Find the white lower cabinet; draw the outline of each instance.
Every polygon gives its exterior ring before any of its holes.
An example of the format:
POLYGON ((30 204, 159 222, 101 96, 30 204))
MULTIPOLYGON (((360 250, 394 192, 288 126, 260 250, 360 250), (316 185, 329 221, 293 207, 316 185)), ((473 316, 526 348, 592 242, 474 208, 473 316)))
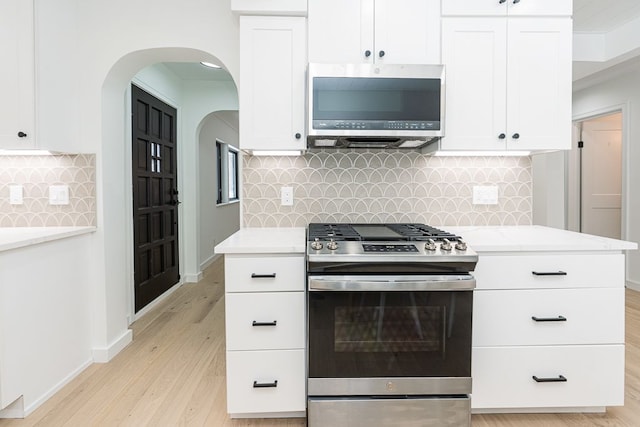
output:
POLYGON ((227 410, 232 418, 276 418, 306 415, 305 351, 304 256, 288 254, 225 254, 225 313, 227 381, 227 410))
POLYGON ((473 383, 471 405, 474 412, 548 412, 600 408, 624 404, 625 347, 624 342, 625 309, 624 268, 624 255, 617 253, 567 253, 540 254, 535 253, 480 254, 475 276, 477 285, 474 295, 472 366, 473 383))
POLYGON ((227 353, 227 409, 230 414, 273 413, 275 417, 282 412, 305 411, 306 405, 305 380, 305 358, 303 349, 296 350, 262 351, 231 351, 227 353))
POLYGON ((624 405, 624 345, 593 345, 587 346, 477 347, 473 349, 472 367, 473 383, 472 408, 573 408, 624 405))

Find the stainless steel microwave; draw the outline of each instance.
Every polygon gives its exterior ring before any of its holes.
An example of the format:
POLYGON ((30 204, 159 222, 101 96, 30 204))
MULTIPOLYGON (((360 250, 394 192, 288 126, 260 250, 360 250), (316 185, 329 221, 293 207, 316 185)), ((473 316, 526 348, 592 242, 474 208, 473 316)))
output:
POLYGON ((355 64, 308 64, 308 99, 307 148, 418 148, 444 135, 445 74, 443 65, 355 64))

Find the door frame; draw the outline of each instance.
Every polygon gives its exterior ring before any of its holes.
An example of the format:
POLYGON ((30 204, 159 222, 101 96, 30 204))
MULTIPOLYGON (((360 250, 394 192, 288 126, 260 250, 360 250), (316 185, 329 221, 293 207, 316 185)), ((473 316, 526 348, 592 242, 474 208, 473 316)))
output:
MULTIPOLYGON (((127 290, 128 308, 128 321, 129 325, 151 310, 184 283, 184 237, 182 215, 183 217, 183 204, 178 204, 178 247, 180 281, 159 297, 136 313, 135 308, 134 245, 134 229, 133 218, 129 214, 130 220, 126 222, 127 269, 126 273, 128 280, 127 290)), ((125 99, 126 142, 128 140, 128 148, 125 152, 125 167, 127 171, 132 171, 132 125, 131 84, 134 84, 166 104, 176 109, 177 116, 176 125, 176 132, 177 146, 176 155, 178 192, 182 194, 183 185, 182 166, 182 148, 181 139, 182 118, 181 109, 177 101, 162 94, 144 82, 134 77, 130 82, 126 90, 125 99)), ((125 201, 127 212, 133 212, 133 178, 131 172, 125 176, 126 188, 125 201)))
MULTIPOLYGON (((629 198, 628 194, 629 182, 629 168, 628 115, 629 107, 628 103, 625 103, 601 108, 581 115, 574 115, 572 118, 572 126, 576 126, 577 123, 600 117, 617 113, 621 113, 622 117, 622 133, 621 138, 622 142, 621 153, 622 151, 621 178, 622 189, 621 200, 621 240, 628 240, 628 214, 629 198)), ((566 153, 566 175, 565 180, 567 187, 567 199, 566 222, 568 230, 579 231, 576 227, 579 227, 580 221, 581 197, 579 183, 579 174, 581 173, 579 163, 579 151, 572 136, 572 149, 566 153)))

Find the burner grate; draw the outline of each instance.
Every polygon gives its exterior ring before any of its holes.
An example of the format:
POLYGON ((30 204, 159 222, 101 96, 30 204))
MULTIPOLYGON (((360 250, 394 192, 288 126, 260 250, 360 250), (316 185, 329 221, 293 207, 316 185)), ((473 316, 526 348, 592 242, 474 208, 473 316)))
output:
MULTIPOLYGON (((437 241, 441 241, 446 238, 452 241, 462 240, 460 236, 424 224, 404 223, 397 224, 376 224, 386 227, 401 236, 398 240, 407 241, 426 241, 430 239, 437 241)), ((311 223, 308 227, 308 238, 311 242, 317 238, 321 241, 327 241, 331 239, 338 241, 362 241, 367 239, 356 232, 353 226, 366 225, 373 225, 371 224, 324 223, 311 223)))

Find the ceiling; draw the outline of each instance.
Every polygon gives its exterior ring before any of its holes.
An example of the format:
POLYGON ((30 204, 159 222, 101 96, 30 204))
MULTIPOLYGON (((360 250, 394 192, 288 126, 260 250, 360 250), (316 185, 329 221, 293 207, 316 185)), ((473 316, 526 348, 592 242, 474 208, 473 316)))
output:
POLYGON ((573 0, 573 7, 574 31, 579 32, 607 32, 627 23, 640 16, 640 1, 636 0, 573 0))
POLYGON ((221 68, 217 69, 207 67, 199 63, 181 62, 165 62, 164 65, 181 79, 188 81, 232 81, 230 74, 225 70, 221 68))

